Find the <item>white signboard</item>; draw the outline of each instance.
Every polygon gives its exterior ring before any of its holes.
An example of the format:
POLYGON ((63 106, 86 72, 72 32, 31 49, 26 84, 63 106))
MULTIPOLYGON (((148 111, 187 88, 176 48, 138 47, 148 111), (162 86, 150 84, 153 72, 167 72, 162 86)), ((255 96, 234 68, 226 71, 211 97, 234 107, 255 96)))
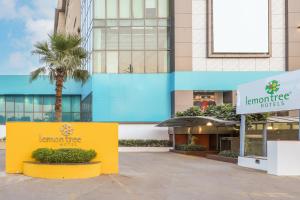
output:
POLYGON ((237 114, 248 114, 257 113, 274 112, 300 109, 300 70, 296 71, 283 73, 283 74, 271 77, 246 84, 241 85, 238 87, 237 108, 237 114))
POLYGON ((212 0, 213 18, 212 24, 213 26, 213 45, 214 53, 269 53, 269 0, 212 0))

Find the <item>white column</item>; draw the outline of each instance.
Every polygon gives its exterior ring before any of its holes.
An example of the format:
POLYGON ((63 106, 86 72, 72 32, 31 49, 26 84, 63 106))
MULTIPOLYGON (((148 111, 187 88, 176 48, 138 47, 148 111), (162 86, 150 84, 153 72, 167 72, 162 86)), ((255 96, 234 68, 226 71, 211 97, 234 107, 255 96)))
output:
POLYGON ((246 115, 241 115, 240 131, 240 156, 243 157, 245 153, 244 154, 245 150, 245 140, 246 124, 246 115))

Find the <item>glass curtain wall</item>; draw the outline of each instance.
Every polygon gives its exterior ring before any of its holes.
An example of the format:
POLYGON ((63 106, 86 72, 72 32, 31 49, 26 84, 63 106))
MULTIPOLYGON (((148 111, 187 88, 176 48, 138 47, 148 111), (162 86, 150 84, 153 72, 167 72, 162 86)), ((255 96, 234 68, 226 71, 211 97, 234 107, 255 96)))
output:
POLYGON ((169 71, 170 37, 169 0, 94 0, 93 19, 93 73, 164 73, 169 71))
MULTIPOLYGON (((0 96, 0 124, 4 124, 7 121, 34 121, 38 122, 43 121, 55 121, 55 96, 39 96, 27 95, 23 96, 11 95, 6 95, 4 96, 0 96)), ((81 96, 63 96, 62 109, 63 121, 80 121, 80 112, 81 96)))

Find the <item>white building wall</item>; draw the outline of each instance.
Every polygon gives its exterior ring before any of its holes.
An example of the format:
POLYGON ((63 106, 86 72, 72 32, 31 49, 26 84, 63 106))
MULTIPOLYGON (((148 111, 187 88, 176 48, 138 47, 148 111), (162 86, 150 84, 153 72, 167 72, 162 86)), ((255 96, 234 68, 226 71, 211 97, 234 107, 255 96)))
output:
POLYGON ((138 140, 136 139, 149 140, 169 140, 168 129, 169 128, 162 128, 156 127, 155 128, 156 124, 120 124, 119 127, 119 139, 122 140, 120 139, 126 140, 133 139, 138 140))
POLYGON ((192 4, 193 8, 192 13, 192 24, 193 60, 193 71, 285 71, 285 0, 271 0, 272 13, 271 17, 272 23, 272 58, 207 58, 207 0, 193 0, 192 4))

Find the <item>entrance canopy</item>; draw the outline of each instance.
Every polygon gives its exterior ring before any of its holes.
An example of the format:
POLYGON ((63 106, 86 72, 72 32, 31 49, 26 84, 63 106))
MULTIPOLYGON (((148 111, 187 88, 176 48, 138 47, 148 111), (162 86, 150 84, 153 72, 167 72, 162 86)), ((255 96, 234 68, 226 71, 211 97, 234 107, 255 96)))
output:
POLYGON ((230 121, 218 119, 213 117, 203 116, 188 116, 186 117, 178 117, 169 119, 157 125, 157 127, 191 127, 208 125, 209 124, 210 126, 221 127, 238 125, 241 122, 235 121, 230 121))

